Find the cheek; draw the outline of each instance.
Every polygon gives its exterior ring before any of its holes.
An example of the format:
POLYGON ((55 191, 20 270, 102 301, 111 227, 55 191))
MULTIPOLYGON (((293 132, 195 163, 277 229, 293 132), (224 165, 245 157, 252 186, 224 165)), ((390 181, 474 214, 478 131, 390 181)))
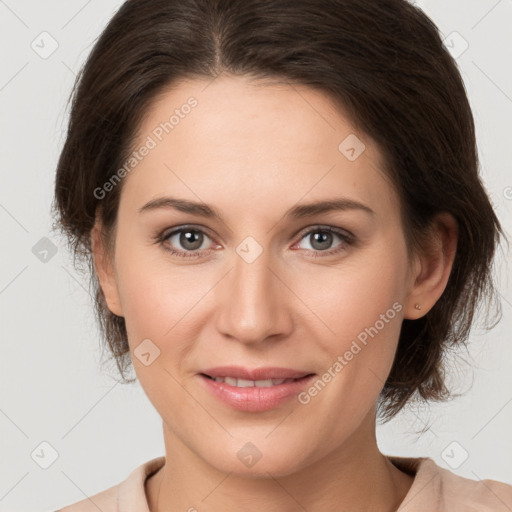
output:
MULTIPOLYGON (((311 286, 311 279, 301 279, 302 294, 310 289, 307 304, 322 321, 315 330, 317 347, 329 356, 321 380, 329 383, 325 386, 330 390, 323 394, 326 405, 334 410, 343 409, 357 418, 366 411, 377 398, 390 372, 396 350, 402 322, 406 275, 406 253, 400 239, 396 237, 388 243, 376 244, 356 258, 336 269, 327 267, 322 270, 324 275, 316 274, 315 284, 327 283, 325 286, 311 286)), ((317 388, 323 389, 321 382, 317 388)))
POLYGON ((124 280, 122 293, 123 307, 130 345, 133 349, 144 337, 153 340, 161 349, 178 351, 183 340, 187 337, 184 333, 193 328, 194 313, 192 309, 204 293, 201 286, 194 286, 189 282, 189 286, 184 286, 176 282, 176 279, 162 278, 141 273, 140 275, 132 275, 124 280))
MULTIPOLYGON (((138 379, 148 398, 163 418, 182 418, 182 404, 190 402, 189 397, 181 385, 182 377, 182 367, 187 367, 188 355, 195 345, 195 341, 199 338, 198 325, 194 316, 193 306, 204 293, 201 286, 187 286, 168 271, 166 275, 150 265, 139 272, 128 271, 122 275, 121 288, 123 308, 132 362, 138 379)), ((188 422, 183 417, 183 425, 188 422)))
POLYGON ((161 349, 179 350, 179 343, 183 336, 177 336, 186 326, 190 327, 190 310, 205 292, 195 273, 185 273, 174 268, 172 263, 167 260, 164 255, 153 247, 149 248, 124 240, 118 247, 116 258, 118 288, 127 330, 130 347, 132 351, 145 339, 150 339, 161 349), (172 344, 166 340, 173 340, 172 344))
POLYGON ((319 320, 324 333, 319 339, 335 341, 336 348, 341 348, 376 323, 381 327, 383 322, 385 326, 382 331, 387 331, 391 340, 398 336, 405 294, 406 274, 406 259, 398 238, 394 247, 392 243, 379 243, 335 266, 319 266, 304 273, 294 281, 294 292, 304 300, 310 311, 311 322, 319 320))

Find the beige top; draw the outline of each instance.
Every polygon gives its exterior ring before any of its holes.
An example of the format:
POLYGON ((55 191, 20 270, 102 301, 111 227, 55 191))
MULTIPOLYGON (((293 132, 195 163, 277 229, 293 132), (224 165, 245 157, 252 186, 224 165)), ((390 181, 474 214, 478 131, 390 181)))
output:
MULTIPOLYGON (((492 480, 484 480, 476 481, 459 476, 446 469, 440 467, 429 457, 411 458, 387 456, 394 465, 415 478, 412 485, 397 511, 404 512, 512 512, 512 485, 492 480)), ((151 460, 134 469, 124 481, 91 497, 62 508, 58 512, 127 512, 150 512, 148 506, 144 485, 147 478, 157 471, 164 465, 166 457, 162 456, 151 460)))

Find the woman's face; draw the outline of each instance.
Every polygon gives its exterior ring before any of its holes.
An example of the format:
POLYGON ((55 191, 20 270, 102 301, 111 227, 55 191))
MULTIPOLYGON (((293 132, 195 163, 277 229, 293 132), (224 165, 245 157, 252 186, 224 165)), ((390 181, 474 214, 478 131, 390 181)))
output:
POLYGON ((306 87, 252 84, 246 78, 221 76, 210 83, 198 80, 182 82, 153 103, 139 130, 137 163, 125 176, 119 209, 112 281, 101 280, 111 311, 125 318, 134 367, 143 389, 164 421, 166 448, 187 453, 226 473, 286 475, 337 451, 360 450, 362 440, 374 435, 374 414, 377 399, 391 368, 403 318, 414 316, 410 297, 416 265, 409 266, 396 193, 382 172, 381 157, 371 140, 359 133, 324 94, 306 87), (282 384, 269 380, 295 376, 305 379, 282 384), (216 373, 229 379, 220 384, 203 375, 216 373), (306 207, 330 201, 336 208, 306 207), (143 207, 153 201, 169 198, 158 207, 143 207), (172 208, 171 199, 194 208, 172 208), (277 368, 256 375, 251 370, 277 368))

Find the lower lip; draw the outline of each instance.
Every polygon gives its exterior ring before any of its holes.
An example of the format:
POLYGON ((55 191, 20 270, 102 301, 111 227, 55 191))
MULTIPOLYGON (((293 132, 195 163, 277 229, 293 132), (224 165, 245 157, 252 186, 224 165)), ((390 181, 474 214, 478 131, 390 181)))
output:
POLYGON ((268 387, 240 387, 232 386, 223 382, 218 382, 201 374, 199 376, 207 387, 215 396, 228 405, 233 408, 241 411, 252 412, 259 412, 273 409, 281 405, 302 391, 309 383, 313 379, 314 375, 310 375, 289 383, 285 383, 268 387))

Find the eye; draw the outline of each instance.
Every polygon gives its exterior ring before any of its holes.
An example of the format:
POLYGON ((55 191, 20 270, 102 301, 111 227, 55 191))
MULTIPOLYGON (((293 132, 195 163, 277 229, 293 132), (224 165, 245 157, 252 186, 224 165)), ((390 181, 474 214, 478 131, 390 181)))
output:
POLYGON ((163 233, 159 236, 157 241, 161 243, 168 252, 181 257, 196 257, 201 256, 204 251, 208 251, 210 249, 204 247, 205 241, 209 238, 203 230, 191 227, 181 227, 181 228, 173 231, 167 234, 163 233))
MULTIPOLYGON (((170 232, 162 232, 156 236, 155 242, 161 244, 165 250, 178 257, 191 258, 201 257, 213 249, 207 247, 207 240, 211 238, 200 228, 183 226, 170 232)), ((312 249, 307 251, 311 252, 313 257, 328 256, 342 252, 355 243, 355 237, 351 234, 343 230, 329 226, 317 226, 302 234, 301 241, 309 238, 312 249), (331 249, 332 244, 336 237, 341 241, 338 245, 331 249)))
POLYGON ((303 234, 301 241, 304 240, 309 240, 312 247, 313 255, 314 257, 321 256, 326 256, 339 253, 346 250, 351 245, 354 243, 354 237, 349 233, 339 229, 328 226, 324 227, 318 226, 303 234), (342 241, 333 249, 331 249, 333 241, 337 237, 342 241))

